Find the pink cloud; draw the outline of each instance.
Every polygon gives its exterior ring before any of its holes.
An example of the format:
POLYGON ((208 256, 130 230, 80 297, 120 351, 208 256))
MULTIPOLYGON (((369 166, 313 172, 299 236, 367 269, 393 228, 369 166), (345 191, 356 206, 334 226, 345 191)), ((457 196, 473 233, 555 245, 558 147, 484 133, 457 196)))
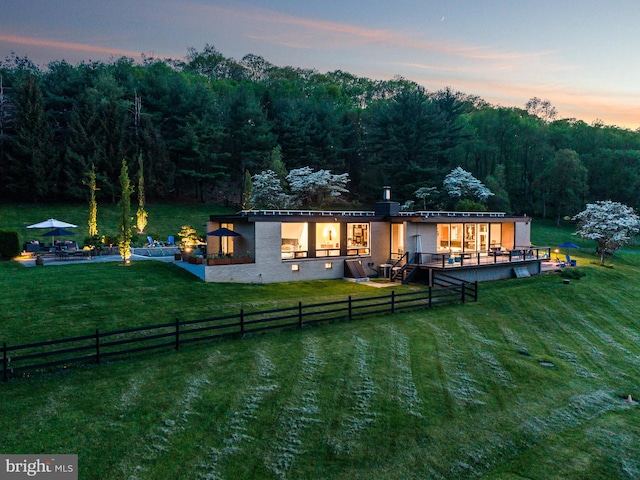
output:
POLYGON ((139 56, 141 52, 135 52, 127 50, 106 47, 80 43, 64 42, 40 38, 9 35, 0 34, 0 42, 5 42, 14 44, 41 48, 83 52, 120 56, 139 56))
POLYGON ((526 101, 535 96, 548 100, 558 109, 558 118, 575 118, 589 123, 596 120, 602 120, 605 124, 634 129, 640 127, 640 121, 637 113, 640 108, 640 97, 619 92, 570 88, 561 83, 507 82, 469 75, 457 76, 458 72, 469 73, 466 69, 444 68, 439 70, 432 69, 436 74, 430 77, 413 77, 414 81, 426 86, 432 91, 448 86, 468 94, 476 95, 493 104, 509 107, 524 108, 526 101))
POLYGON ((208 6, 192 3, 188 15, 183 12, 184 18, 194 18, 229 19, 234 17, 243 25, 250 25, 249 29, 254 32, 250 36, 273 44, 290 46, 296 48, 350 47, 366 45, 378 45, 386 47, 398 47, 438 53, 459 57, 483 60, 507 60, 528 59, 551 55, 553 51, 531 52, 506 52, 492 51, 488 47, 456 45, 452 43, 433 42, 421 39, 406 32, 396 32, 391 30, 369 28, 343 23, 318 20, 289 15, 265 9, 242 10, 217 6, 208 6), (256 28, 265 31, 265 24, 278 25, 278 33, 274 34, 272 29, 260 34, 255 33, 256 28))

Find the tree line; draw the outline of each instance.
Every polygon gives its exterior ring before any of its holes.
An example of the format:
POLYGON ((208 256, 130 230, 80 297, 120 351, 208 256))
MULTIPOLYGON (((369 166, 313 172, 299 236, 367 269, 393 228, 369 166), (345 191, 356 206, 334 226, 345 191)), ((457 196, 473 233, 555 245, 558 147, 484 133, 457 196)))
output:
POLYGON ((608 199, 640 208, 640 131, 574 119, 559 119, 551 103, 534 97, 522 108, 491 105, 478 97, 447 88, 432 92, 401 76, 387 81, 359 77, 340 70, 321 74, 317 70, 275 65, 251 53, 237 62, 208 45, 200 51, 191 48, 183 61, 143 56, 141 63, 124 57, 107 62, 85 62, 74 65, 58 60, 40 68, 25 57, 8 56, 0 65, 0 198, 6 201, 88 201, 90 193, 103 202, 117 202, 120 194, 119 178, 122 161, 126 159, 136 177, 143 175, 147 200, 174 198, 196 201, 230 200, 242 204, 252 176, 270 170, 283 178, 292 170, 304 168, 348 175, 348 193, 335 198, 357 208, 370 206, 380 198, 383 184, 392 186, 394 201, 413 201, 423 209, 449 208, 447 195, 439 192, 447 174, 459 167, 470 173, 494 193, 487 200, 487 209, 557 218, 574 215, 590 201, 608 199))

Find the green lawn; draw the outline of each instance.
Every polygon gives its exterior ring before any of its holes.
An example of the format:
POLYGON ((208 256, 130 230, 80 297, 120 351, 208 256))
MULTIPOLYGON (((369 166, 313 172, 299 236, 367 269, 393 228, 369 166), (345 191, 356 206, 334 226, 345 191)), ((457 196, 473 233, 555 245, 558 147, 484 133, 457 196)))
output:
MULTIPOLYGON (((558 274, 480 284, 480 302, 358 320, 185 348, 179 352, 155 353, 105 365, 84 367, 0 383, 0 451, 7 453, 78 453, 81 479, 443 479, 609 479, 640 478, 640 424, 637 404, 626 402, 628 395, 640 398, 638 252, 617 253, 609 267, 600 267, 589 249, 571 252, 585 276, 566 285, 558 274)), ((204 284, 175 266, 146 261, 122 268, 114 264, 73 265, 28 269, 9 261, 0 264, 0 340, 30 339, 113 326, 171 320, 175 315, 191 319, 240 305, 292 304, 300 300, 376 294, 377 289, 338 281, 307 282, 264 286, 204 284)), ((573 240, 570 229, 542 225, 538 231, 534 222, 533 243, 542 246, 573 240)))
MULTIPOLYGON (((78 225, 77 229, 70 229, 78 233, 72 238, 82 245, 88 234, 88 205, 79 205, 57 204, 48 205, 12 204, 0 204, 0 230, 9 231, 17 231, 20 237, 20 243, 37 239, 43 241, 48 237, 40 237, 46 230, 25 228, 28 226, 50 218, 55 218, 59 220, 78 225)), ((148 213, 148 224, 141 242, 146 242, 146 235, 150 235, 159 240, 166 240, 169 235, 177 236, 183 225, 192 225, 200 236, 206 234, 205 225, 211 215, 231 212, 220 205, 205 204, 188 204, 168 203, 154 203, 146 205, 145 209, 148 213)), ((97 222, 99 235, 117 236, 119 210, 116 204, 98 204, 97 222)), ((134 204, 131 207, 134 218, 138 207, 134 204)))

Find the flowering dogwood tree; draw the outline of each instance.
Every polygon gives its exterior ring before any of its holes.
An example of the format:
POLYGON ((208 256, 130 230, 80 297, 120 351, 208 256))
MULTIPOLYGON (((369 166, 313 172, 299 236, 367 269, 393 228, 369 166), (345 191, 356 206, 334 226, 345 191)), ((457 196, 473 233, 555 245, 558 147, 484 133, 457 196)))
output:
POLYGON ((340 174, 336 175, 327 170, 319 170, 315 172, 308 166, 289 171, 286 179, 289 183, 290 190, 295 199, 296 203, 305 206, 312 207, 310 206, 320 207, 326 202, 327 198, 337 198, 343 193, 348 192, 345 185, 349 182, 348 173, 340 174))
POLYGON ((489 197, 494 195, 487 187, 470 173, 458 166, 450 172, 445 178, 443 182, 443 186, 448 195, 455 198, 466 199, 476 199, 483 202, 489 197))
POLYGON ((413 193, 417 198, 422 200, 423 210, 426 210, 427 199, 434 197, 439 193, 436 187, 420 187, 413 193))
POLYGON ((584 238, 591 239, 597 242, 601 258, 601 265, 605 265, 605 251, 616 251, 624 244, 630 241, 632 235, 637 234, 640 230, 640 218, 632 208, 620 203, 611 201, 600 201, 592 204, 588 204, 586 209, 573 217, 572 220, 578 222, 577 234, 584 238))
POLYGON ((267 170, 252 176, 252 189, 250 203, 250 207, 261 209, 272 209, 287 208, 291 202, 291 198, 283 190, 281 181, 277 173, 272 170, 267 170))

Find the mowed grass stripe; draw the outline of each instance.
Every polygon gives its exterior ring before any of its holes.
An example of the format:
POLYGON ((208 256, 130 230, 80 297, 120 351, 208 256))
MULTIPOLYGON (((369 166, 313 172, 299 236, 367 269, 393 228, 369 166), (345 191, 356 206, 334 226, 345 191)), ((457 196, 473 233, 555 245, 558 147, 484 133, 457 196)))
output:
MULTIPOLYGON (((199 345, 163 355, 145 355, 122 362, 80 368, 13 381, 3 385, 0 422, 0 446, 7 452, 43 451, 80 454, 84 479, 121 478, 139 464, 126 458, 143 459, 139 479, 250 478, 361 479, 432 478, 531 478, 535 479, 634 478, 638 473, 640 434, 637 405, 625 402, 628 394, 639 397, 640 373, 634 359, 640 333, 636 320, 626 314, 640 299, 636 272, 632 263, 623 259, 612 268, 584 265, 587 276, 566 286, 556 274, 528 279, 481 284, 480 302, 319 326, 239 340, 199 345), (278 449, 274 442, 289 438, 297 440, 291 466, 278 476, 267 467, 278 449), (288 437, 286 416, 305 406, 315 406, 313 420, 299 424, 296 436, 288 437), (212 449, 223 450, 234 432, 240 433, 237 452, 219 458, 217 469, 205 468, 212 449), (151 445, 162 428, 167 428, 164 452, 143 460, 150 450, 137 447, 141 440, 151 445), (474 403, 450 394, 466 379, 483 403, 474 403), (357 419, 365 422, 348 447, 337 451, 335 439, 345 438, 357 419), (311 377, 305 375, 304 361, 313 353, 322 361, 311 377), (193 398, 187 395, 190 381, 203 375, 206 380, 193 398), (414 394, 421 402, 408 403, 401 392, 414 394), (186 397, 192 413, 182 418, 186 397), (554 362, 555 368, 543 367, 539 361, 554 362), (409 405, 423 416, 411 415, 409 405), (624 308, 607 308, 607 302, 624 308)), ((218 292, 214 286, 203 303, 217 302, 230 291, 218 292)), ((296 285, 288 285, 283 299, 271 298, 273 302, 288 301, 296 285)), ((315 292, 322 295, 338 289, 324 284, 315 292)), ((147 289, 144 294, 154 296, 156 289, 147 289)), ((299 293, 314 290, 306 284, 299 293)))

